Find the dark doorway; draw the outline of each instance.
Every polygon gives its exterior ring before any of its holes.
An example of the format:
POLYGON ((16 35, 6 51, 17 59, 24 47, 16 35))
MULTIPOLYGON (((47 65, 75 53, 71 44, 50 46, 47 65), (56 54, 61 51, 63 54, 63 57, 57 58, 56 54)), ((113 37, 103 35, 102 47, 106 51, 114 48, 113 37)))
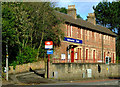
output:
POLYGON ((71 63, 74 62, 74 48, 71 48, 71 63))

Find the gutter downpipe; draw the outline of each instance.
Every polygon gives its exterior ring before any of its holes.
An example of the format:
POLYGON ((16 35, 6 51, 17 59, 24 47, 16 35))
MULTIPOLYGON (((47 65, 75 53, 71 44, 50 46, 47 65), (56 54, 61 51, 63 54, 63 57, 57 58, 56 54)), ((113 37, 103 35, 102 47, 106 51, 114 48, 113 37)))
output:
POLYGON ((83 29, 83 45, 84 43, 83 48, 83 61, 85 64, 85 29, 83 29))
POLYGON ((103 45, 103 34, 102 37, 102 64, 103 62, 103 48, 104 50, 103 45))

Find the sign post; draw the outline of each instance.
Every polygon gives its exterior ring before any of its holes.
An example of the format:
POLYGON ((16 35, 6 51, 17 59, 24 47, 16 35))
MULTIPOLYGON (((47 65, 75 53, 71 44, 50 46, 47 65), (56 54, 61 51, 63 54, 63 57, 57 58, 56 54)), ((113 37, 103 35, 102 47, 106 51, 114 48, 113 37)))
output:
POLYGON ((53 50, 49 50, 53 48, 53 42, 51 41, 45 41, 45 49, 49 49, 47 50, 48 58, 48 67, 47 71, 48 69, 47 74, 47 78, 49 78, 49 74, 50 64, 50 54, 53 54, 53 50))

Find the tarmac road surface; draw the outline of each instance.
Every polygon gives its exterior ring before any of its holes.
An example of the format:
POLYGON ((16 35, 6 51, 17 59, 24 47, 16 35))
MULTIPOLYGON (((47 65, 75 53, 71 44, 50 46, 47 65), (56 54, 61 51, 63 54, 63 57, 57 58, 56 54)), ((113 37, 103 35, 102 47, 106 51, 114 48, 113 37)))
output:
POLYGON ((14 85, 14 84, 3 86, 1 87, 120 87, 120 83, 119 80, 113 79, 114 80, 110 80, 100 81, 102 80, 98 81, 100 80, 92 81, 81 81, 83 82, 79 81, 81 82, 77 81, 78 82, 74 81, 69 82, 65 83, 67 82, 63 83, 65 82, 61 83, 54 83, 44 84, 40 84, 34 85, 36 84, 26 85, 14 85))

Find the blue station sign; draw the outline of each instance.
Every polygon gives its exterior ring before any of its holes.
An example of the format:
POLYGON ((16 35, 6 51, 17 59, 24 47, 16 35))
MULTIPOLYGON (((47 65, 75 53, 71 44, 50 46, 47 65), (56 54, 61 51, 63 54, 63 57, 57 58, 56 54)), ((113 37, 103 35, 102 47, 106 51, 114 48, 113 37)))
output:
POLYGON ((66 41, 76 43, 82 44, 82 40, 70 38, 64 37, 64 41, 66 41))
POLYGON ((47 50, 47 54, 53 54, 53 50, 47 50))

